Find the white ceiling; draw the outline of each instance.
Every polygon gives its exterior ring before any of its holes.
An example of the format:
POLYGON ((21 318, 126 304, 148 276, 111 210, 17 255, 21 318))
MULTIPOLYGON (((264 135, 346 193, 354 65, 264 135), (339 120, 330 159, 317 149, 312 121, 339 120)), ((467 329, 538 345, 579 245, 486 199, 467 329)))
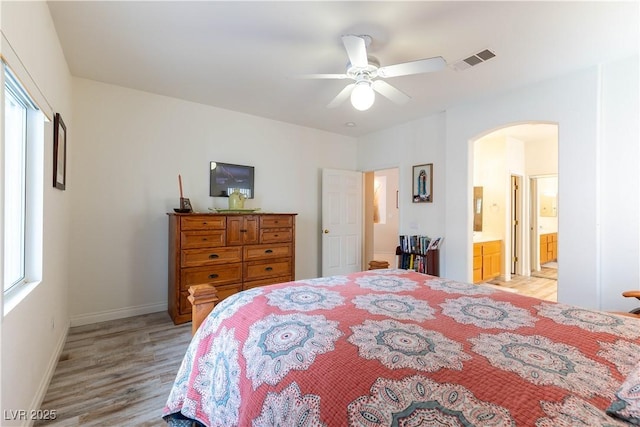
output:
POLYGON ((358 136, 445 110, 451 106, 638 53, 640 12, 638 2, 522 2, 446 1, 378 2, 342 1, 298 2, 194 1, 49 1, 49 6, 71 73, 76 76, 351 136, 358 136), (369 52, 386 65, 441 55, 450 66, 440 72, 385 79, 413 98, 401 107, 378 95, 370 111, 356 111, 348 101, 333 110, 325 107, 349 81, 343 80, 307 80, 294 77, 306 73, 344 73, 348 58, 339 37, 344 34, 370 35, 373 39, 369 52), (487 47, 496 53, 496 58, 464 71, 453 70, 452 64, 487 47), (346 127, 347 122, 354 122, 356 127, 346 127))

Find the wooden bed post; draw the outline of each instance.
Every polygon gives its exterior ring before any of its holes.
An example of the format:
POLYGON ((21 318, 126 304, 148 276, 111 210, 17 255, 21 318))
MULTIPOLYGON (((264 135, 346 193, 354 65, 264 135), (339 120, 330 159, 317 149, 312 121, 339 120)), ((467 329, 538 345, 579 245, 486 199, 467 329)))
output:
POLYGON ((215 286, 204 284, 202 285, 194 285, 189 287, 189 294, 188 299, 192 305, 192 335, 194 335, 200 325, 213 309, 219 300, 215 286))

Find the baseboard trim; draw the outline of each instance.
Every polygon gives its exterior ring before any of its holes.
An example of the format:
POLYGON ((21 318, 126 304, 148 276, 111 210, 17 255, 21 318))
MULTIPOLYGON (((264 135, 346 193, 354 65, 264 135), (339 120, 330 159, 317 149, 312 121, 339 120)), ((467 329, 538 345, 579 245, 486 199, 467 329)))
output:
MULTIPOLYGON (((41 383, 38 388, 30 407, 32 410, 36 411, 40 409, 47 392, 61 354, 64 348, 70 327, 70 323, 67 323, 63 333, 62 333, 49 361, 46 372, 41 383)), ((35 420, 30 417, 27 417, 28 419, 24 425, 27 426, 32 426, 35 420)), ((51 410, 53 408, 43 408, 51 410)))
POLYGON ((106 321, 120 319, 140 315, 164 311, 168 309, 167 302, 159 303, 136 306, 104 311, 100 312, 77 315, 72 315, 70 319, 71 327, 84 325, 106 321))

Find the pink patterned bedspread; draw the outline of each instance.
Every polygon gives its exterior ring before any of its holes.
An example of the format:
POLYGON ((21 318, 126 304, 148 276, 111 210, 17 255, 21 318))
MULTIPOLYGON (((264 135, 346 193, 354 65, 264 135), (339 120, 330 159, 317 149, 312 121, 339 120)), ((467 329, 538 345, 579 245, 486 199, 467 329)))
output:
POLYGON ((222 301, 198 330, 185 356, 163 414, 170 425, 189 425, 194 420, 205 426, 408 426, 427 425, 450 426, 606 426, 627 425, 605 413, 629 372, 640 360, 640 320, 539 300, 485 286, 462 283, 405 270, 388 269, 285 283, 243 291, 222 301))

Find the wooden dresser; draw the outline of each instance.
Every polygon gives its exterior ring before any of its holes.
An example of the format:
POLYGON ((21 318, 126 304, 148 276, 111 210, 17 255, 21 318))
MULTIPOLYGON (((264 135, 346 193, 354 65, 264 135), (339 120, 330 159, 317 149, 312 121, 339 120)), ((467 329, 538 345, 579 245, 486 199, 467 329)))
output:
POLYGON ((295 214, 201 214, 195 213, 185 214, 169 213, 168 306, 168 311, 175 324, 191 321, 191 303, 187 300, 189 286, 207 283, 215 286, 220 300, 242 290, 264 285, 294 280, 295 270, 295 214))

